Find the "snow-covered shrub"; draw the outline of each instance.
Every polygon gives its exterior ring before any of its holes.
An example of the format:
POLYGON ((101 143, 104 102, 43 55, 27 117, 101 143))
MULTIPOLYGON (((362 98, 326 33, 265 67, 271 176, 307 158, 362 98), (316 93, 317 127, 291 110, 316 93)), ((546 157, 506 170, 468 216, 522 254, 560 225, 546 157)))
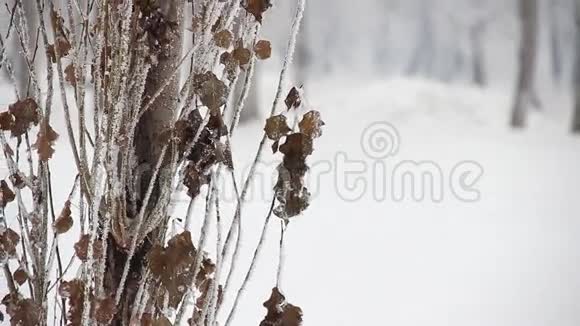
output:
MULTIPOLYGON (((173 0, 65 0, 59 10, 52 1, 35 0, 38 34, 30 36, 23 0, 16 0, 10 10, 12 15, 6 38, 19 38, 29 71, 27 92, 14 88, 16 101, 0 114, 0 142, 9 173, 0 184, 0 258, 9 292, 2 301, 12 325, 43 325, 51 323, 78 325, 164 325, 188 323, 192 325, 230 325, 261 250, 267 224, 273 214, 281 219, 281 244, 285 228, 292 218, 307 209, 310 197, 303 180, 308 168, 305 159, 312 153, 314 140, 321 135, 322 120, 315 110, 298 117, 292 128, 287 124, 285 114, 302 106, 300 90, 292 88, 285 100, 287 71, 292 59, 306 0, 298 0, 278 88, 249 176, 239 188, 235 180, 231 141, 250 88, 255 65, 271 56, 270 42, 260 39, 260 27, 271 4, 269 0, 173 0), (270 140, 275 141, 271 148, 282 156, 274 197, 248 271, 236 270, 242 229, 240 222, 247 191, 261 155, 270 140), (51 172, 51 160, 60 153, 54 149, 56 142, 68 138, 77 177, 68 181, 51 172), (218 178, 231 176, 237 197, 235 214, 226 226, 221 217, 218 178), (172 232, 173 203, 180 185, 184 185, 190 200, 183 232, 172 232), (208 233, 213 217, 217 226, 216 255, 207 255, 208 233), (63 237, 75 232, 74 257, 62 256, 63 237), (53 201, 53 187, 73 184, 66 202, 53 201), (204 216, 194 216, 192 208, 194 200, 206 200, 204 216), (65 115, 65 129, 55 131, 53 120, 55 111, 65 115), (233 290, 230 281, 235 274, 243 275, 242 287, 233 290), (36 60, 44 56, 46 72, 37 73, 36 60), (191 219, 203 220, 201 230, 191 230, 191 219), (231 92, 235 83, 242 83, 241 94, 231 92), (221 305, 224 297, 232 297, 232 307, 221 305), (80 261, 77 273, 68 270, 80 261), (199 240, 194 245, 191 233, 199 240)), ((286 302, 277 284, 266 303, 267 314, 260 325, 300 325, 302 310, 286 302)), ((0 59, 15 86, 17 77, 3 46, 0 59)))

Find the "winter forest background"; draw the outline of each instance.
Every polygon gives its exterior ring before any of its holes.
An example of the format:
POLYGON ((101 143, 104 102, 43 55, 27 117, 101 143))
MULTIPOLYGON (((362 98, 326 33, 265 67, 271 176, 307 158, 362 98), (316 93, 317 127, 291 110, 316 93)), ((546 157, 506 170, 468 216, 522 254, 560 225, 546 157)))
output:
MULTIPOLYGON (((284 267, 282 282, 287 299, 303 308, 305 325, 488 326, 577 326, 580 316, 580 134, 573 133, 576 103, 580 97, 580 45, 580 2, 570 0, 308 0, 289 84, 303 87, 303 103, 321 112, 325 123, 322 137, 316 141, 307 179, 313 199, 306 213, 294 219, 285 234, 283 253, 284 267)), ((273 99, 297 1, 276 1, 265 15, 262 37, 272 42, 272 58, 257 65, 253 89, 232 147, 237 178, 247 175, 273 99)), ((280 246, 280 224, 270 222, 263 252, 241 301, 233 325, 258 325, 267 311, 262 306, 276 280, 280 246)), ((262 158, 244 210, 246 230, 241 248, 239 267, 242 271, 250 264, 272 196, 276 175, 272 171, 281 160, 268 149, 262 158)), ((55 143, 56 156, 50 162, 58 177, 54 191, 55 202, 65 202, 75 175, 68 142, 63 138, 55 143)), ((73 256, 78 234, 64 234, 59 241, 64 257, 73 256)), ((2 73, 0 111, 13 102, 7 75, 2 73)), ((224 194, 224 215, 232 216, 235 208, 234 194, 224 194)), ((184 192, 172 204, 176 211, 185 212, 189 205, 184 192)), ((56 130, 65 130, 64 115, 56 109, 53 123, 56 130)), ((204 216, 205 201, 195 201, 193 216, 204 216)), ((183 220, 175 218, 171 225, 175 234, 185 230, 183 220)), ((20 55, 14 45, 5 46, 16 63, 20 55)), ((67 277, 78 275, 80 263, 74 260, 67 277)), ((200 230, 203 219, 192 219, 191 230, 200 230)), ((233 277, 234 288, 244 281, 241 274, 233 277)), ((2 159, 0 180, 9 175, 2 159)), ((6 293, 5 279, 0 277, 0 293, 6 293)), ((1 12, 2 29, 10 15, 1 12)), ((13 1, 4 1, 1 9, 12 6, 13 1)), ((224 306, 232 305, 232 298, 225 298, 224 306)), ((4 323, 10 324, 3 305, 4 323)), ((208 237, 218 238, 213 227, 208 237)), ((207 247, 210 257, 217 250, 207 247)))

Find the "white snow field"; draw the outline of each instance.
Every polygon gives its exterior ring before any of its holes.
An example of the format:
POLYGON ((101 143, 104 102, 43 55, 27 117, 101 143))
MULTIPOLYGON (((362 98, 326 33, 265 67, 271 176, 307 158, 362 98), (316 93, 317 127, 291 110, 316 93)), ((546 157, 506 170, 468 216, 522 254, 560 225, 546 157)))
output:
MULTIPOLYGON (((281 286, 289 301, 304 308, 304 325, 356 325, 527 326, 578 325, 580 318, 580 203, 578 199, 580 180, 580 138, 569 135, 566 114, 547 116, 546 112, 533 112, 528 129, 515 131, 507 127, 511 97, 510 92, 417 80, 394 78, 389 80, 321 80, 312 82, 306 94, 307 106, 321 112, 326 125, 310 159, 312 204, 305 214, 292 220, 286 234, 284 271, 281 286), (414 198, 409 187, 402 188, 406 176, 416 176, 415 192, 425 198, 414 198), (419 182, 423 172, 432 178, 433 183, 419 182), (375 134, 365 131, 378 126, 384 130, 375 134), (395 136, 381 143, 380 136, 395 136)), ((265 247, 248 290, 243 296, 233 325, 257 325, 266 312, 262 306, 275 282, 278 261, 279 223, 275 218, 270 223, 265 247)), ((238 272, 248 266, 269 206, 274 168, 281 158, 267 150, 256 183, 243 214, 243 245, 238 272)), ((51 162, 57 208, 61 205, 72 184, 74 169, 64 134, 57 144, 55 157, 51 162)), ((262 122, 241 126, 232 146, 239 175, 253 158, 263 127, 262 122)), ((75 229, 64 235, 60 241, 65 263, 73 253, 72 244, 77 241, 75 229)), ((185 196, 178 196, 173 215, 177 218, 185 215, 185 196)), ((555 94, 546 105, 570 106, 568 97, 555 94)), ((222 204, 226 221, 233 215, 233 200, 222 204)), ((57 112, 55 129, 63 131, 62 112, 57 112)), ((193 224, 194 244, 202 222, 199 217, 193 224)), ((201 216, 205 204, 201 200, 196 202, 197 216, 201 216)), ((233 284, 236 289, 243 279, 241 271, 233 284)), ((264 86, 264 98, 274 93, 264 86)), ((77 271, 74 266, 67 275, 72 278, 77 271)), ((205 249, 210 253, 216 250, 211 246, 205 249)))
MULTIPOLYGON (((542 112, 532 114, 529 128, 517 132, 507 127, 511 98, 509 92, 482 90, 418 80, 395 79, 390 81, 314 83, 308 93, 310 105, 321 111, 326 124, 322 138, 317 141, 310 163, 317 178, 317 194, 306 213, 291 222, 285 240, 285 267, 282 286, 289 301, 303 307, 305 325, 397 325, 486 326, 577 325, 580 321, 580 212, 579 189, 580 137, 569 136, 567 118, 549 120, 542 112), (365 128, 376 126, 376 122, 387 122, 398 131, 398 153, 383 159, 374 159, 385 152, 368 152, 374 148, 361 141, 365 128), (430 183, 420 183, 415 187, 426 196, 423 200, 414 200, 410 193, 402 197, 390 186, 401 181, 401 169, 418 178, 422 174, 407 162, 414 162, 436 180, 434 189, 443 189, 432 201, 430 183), (465 183, 467 192, 453 191, 458 179, 452 176, 455 167, 471 176, 465 183), (375 191, 372 186, 386 184, 386 192, 375 191), (378 161, 383 172, 372 171, 378 161), (340 152, 347 153, 345 160, 340 160, 340 152), (343 179, 349 175, 349 185, 343 179)), ((275 282, 279 228, 278 223, 271 223, 267 249, 241 305, 235 325, 256 325, 265 312, 260 305, 275 282)), ((250 203, 243 220, 256 233, 245 237, 246 265, 268 206, 267 197, 260 203, 250 203)), ((244 127, 235 144, 234 153, 241 162, 250 161, 261 125, 244 127)), ((557 105, 569 105, 566 97, 557 96, 552 100, 557 105)), ((270 163, 275 156, 267 154, 263 160, 270 163)), ((381 148, 393 152, 388 142, 381 148)))

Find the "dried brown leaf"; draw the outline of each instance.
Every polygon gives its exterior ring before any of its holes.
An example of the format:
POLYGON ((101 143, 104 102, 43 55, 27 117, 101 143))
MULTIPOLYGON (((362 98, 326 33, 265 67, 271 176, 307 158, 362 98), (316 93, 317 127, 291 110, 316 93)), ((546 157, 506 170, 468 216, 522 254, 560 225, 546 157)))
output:
POLYGON ((72 46, 68 40, 63 36, 58 36, 56 39, 55 47, 55 51, 58 55, 60 59, 67 56, 72 48, 72 46))
POLYGON ((10 324, 13 326, 27 325, 33 326, 40 325, 39 314, 40 308, 32 299, 24 298, 18 293, 11 293, 4 297, 1 303, 6 306, 6 311, 10 317, 10 324))
MULTIPOLYGON (((90 241, 90 235, 86 234, 82 235, 78 242, 74 244, 74 249, 77 256, 81 261, 86 262, 88 259, 88 249, 90 241)), ((102 258, 103 252, 103 245, 101 240, 95 239, 93 246, 93 258, 98 259, 102 258)))
POLYGON ((220 107, 226 103, 227 99, 226 100, 227 86, 223 82, 216 77, 214 73, 208 71, 208 72, 194 76, 194 85, 196 92, 200 97, 202 104, 206 106, 213 111, 218 111, 220 107))
POLYGON ((0 233, 0 258, 2 259, 15 257, 16 253, 16 247, 20 240, 20 236, 16 232, 9 228, 0 233))
POLYGON ((255 52, 258 59, 263 60, 267 59, 271 57, 272 50, 270 41, 264 40, 260 40, 255 44, 254 48, 254 52, 255 52))
POLYGON ((282 137, 287 135, 292 129, 288 126, 286 117, 283 115, 277 115, 271 117, 266 120, 266 124, 264 130, 269 139, 276 141, 279 141, 282 137))
POLYGON ((63 234, 70 230, 73 225, 73 220, 71 216, 71 204, 70 200, 67 200, 64 207, 61 212, 58 218, 54 221, 53 226, 54 232, 58 234, 63 234))
POLYGON ((38 106, 34 99, 30 98, 25 98, 27 99, 20 100, 13 104, 9 106, 9 112, 13 115, 14 119, 14 124, 11 129, 13 137, 18 137, 22 135, 33 125, 37 125, 40 121, 40 117, 39 113, 38 106))
POLYGON ((84 282, 78 279, 74 279, 70 281, 62 281, 58 288, 58 294, 62 297, 67 299, 69 308, 66 316, 68 321, 70 325, 80 325, 82 320, 82 315, 84 308, 84 297, 85 293, 84 282))
POLYGON ((311 138, 316 138, 322 136, 322 129, 321 127, 325 125, 321 118, 321 114, 317 111, 313 110, 306 113, 303 117, 299 124, 300 132, 306 135, 311 138))
POLYGON ((14 192, 10 189, 6 181, 1 179, 0 184, 0 208, 4 208, 9 203, 15 200, 15 196, 14 192))
POLYGON ((285 100, 285 103, 289 111, 292 108, 298 108, 301 104, 301 100, 300 93, 296 87, 293 87, 288 94, 285 100))
POLYGON ((214 40, 217 46, 226 49, 230 47, 233 39, 233 36, 231 32, 227 30, 223 30, 214 34, 214 40))
POLYGON ((262 23, 263 13, 267 10, 272 6, 271 1, 272 0, 246 0, 244 7, 248 13, 252 14, 258 22, 262 23))
POLYGON ((251 52, 250 50, 245 48, 240 44, 237 48, 232 51, 232 55, 235 60, 237 61, 240 66, 243 66, 249 63, 251 59, 251 52))
POLYGON ((23 189, 26 185, 21 175, 17 172, 17 173, 10 175, 9 179, 15 187, 19 189, 23 189))
MULTIPOLYGON (((312 139, 304 134, 300 133, 295 133, 288 136, 284 144, 280 146, 280 152, 285 153, 285 158, 292 159, 304 159, 313 152, 313 148, 312 139)), ((290 169, 293 168, 290 166, 286 166, 290 169)))
POLYGON ((32 146, 37 149, 38 155, 41 161, 47 162, 51 158, 54 153, 54 143, 58 137, 58 135, 46 121, 45 119, 38 133, 36 143, 32 146))
POLYGON ((278 288, 273 288, 270 298, 263 304, 267 310, 267 314, 259 325, 262 326, 298 326, 302 325, 302 318, 303 314, 301 308, 293 305, 286 302, 284 295, 280 292, 278 288))
POLYGON ((11 130, 14 126, 15 121, 13 115, 9 112, 3 112, 1 113, 0 114, 0 130, 6 131, 11 130))
MULTIPOLYGON (((169 295, 169 305, 175 308, 182 301, 187 289, 193 283, 193 265, 196 254, 196 250, 191 240, 191 234, 187 231, 177 235, 169 241, 166 248, 155 246, 146 257, 153 276, 158 279, 160 285, 162 290, 157 292, 159 295, 157 303, 162 306, 166 291, 169 295)), ((201 268, 197 275, 195 283, 199 290, 203 292, 203 285, 208 282, 210 274, 215 271, 215 267, 208 258, 202 261, 201 268)))
POLYGON ((220 59, 220 63, 224 65, 224 69, 225 69, 228 80, 232 81, 235 79, 239 65, 237 61, 230 52, 225 52, 221 54, 220 59))
POLYGON ((18 268, 13 274, 13 278, 19 285, 23 285, 29 278, 28 279, 28 275, 22 268, 18 268))
POLYGON ((65 69, 64 71, 65 75, 65 80, 70 84, 73 86, 77 86, 76 85, 77 80, 75 72, 75 67, 73 63, 70 63, 65 69))
POLYGON ((172 324, 168 318, 164 316, 161 316, 155 320, 152 325, 155 326, 172 326, 172 324))
POLYGON ((115 300, 113 297, 107 297, 107 298, 96 300, 94 307, 94 317, 96 321, 102 324, 108 324, 112 319, 117 311, 115 300))

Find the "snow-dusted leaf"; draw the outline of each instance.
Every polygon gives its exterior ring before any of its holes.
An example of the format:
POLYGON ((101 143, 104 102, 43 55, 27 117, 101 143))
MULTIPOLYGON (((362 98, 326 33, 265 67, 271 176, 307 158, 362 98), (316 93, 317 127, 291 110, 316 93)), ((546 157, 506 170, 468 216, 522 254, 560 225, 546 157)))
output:
POLYGON ((19 189, 23 189, 26 186, 22 177, 19 173, 15 173, 15 174, 10 175, 9 179, 14 186, 15 187, 19 189))
MULTIPOLYGON (((74 245, 74 249, 77 256, 81 261, 86 262, 88 259, 88 249, 90 241, 90 235, 86 234, 81 236, 80 240, 74 245)), ((93 258, 98 259, 102 258, 103 254, 103 245, 101 240, 95 239, 93 246, 93 258)))
POLYGON ((285 100, 285 103, 289 111, 292 108, 298 108, 301 104, 301 100, 300 93, 296 87, 293 87, 288 94, 285 100))
POLYGON ((31 299, 22 297, 22 295, 18 293, 11 293, 2 298, 2 304, 6 306, 6 311, 10 318, 10 324, 14 326, 21 325, 32 325, 32 326, 40 324, 39 315, 40 307, 31 299))
POLYGON ((217 111, 220 107, 226 103, 227 99, 226 100, 227 87, 224 82, 220 80, 216 77, 214 73, 208 71, 208 72, 194 76, 194 85, 195 85, 197 94, 198 94, 203 105, 207 106, 210 110, 217 111))
POLYGON ((319 138, 322 134, 322 126, 324 126, 324 122, 322 121, 320 113, 314 110, 306 113, 303 117, 299 124, 300 132, 306 135, 311 138, 319 138))
POLYGON ((233 50, 232 54, 233 58, 237 61, 240 66, 243 66, 249 63, 251 59, 251 52, 249 49, 245 48, 240 44, 237 48, 233 50))
POLYGON ((58 218, 54 221, 53 226, 54 232, 58 234, 62 234, 65 233, 70 230, 70 229, 73 225, 73 220, 71 216, 71 210, 70 208, 71 204, 70 200, 67 200, 64 207, 61 212, 58 218))
POLYGON ((253 15, 257 21, 261 23, 263 17, 263 13, 267 10, 272 6, 271 1, 272 0, 245 0, 244 7, 246 11, 253 15))
POLYGON ((38 133, 36 143, 33 145, 37 150, 38 155, 40 159, 45 162, 49 160, 52 156, 54 152, 54 143, 59 136, 45 120, 42 124, 40 129, 38 133))
POLYGON ((11 130, 13 137, 18 137, 22 135, 33 125, 37 125, 40 121, 40 117, 37 104, 34 99, 30 98, 25 98, 27 99, 20 100, 13 104, 9 106, 9 112, 13 115, 14 119, 14 124, 11 130))
POLYGON ((7 131, 11 130, 14 126, 15 121, 14 120, 14 116, 9 112, 4 112, 0 113, 0 130, 7 131))
POLYGON ((301 308, 288 303, 283 295, 277 287, 273 289, 270 297, 263 305, 267 310, 267 314, 259 325, 262 326, 298 326, 302 325, 302 318, 303 314, 301 308))
POLYGON ((11 258, 15 257, 16 253, 16 247, 20 240, 20 236, 16 232, 9 228, 6 229, 0 232, 0 261, 7 258, 11 258))
POLYGON ((68 306, 67 317, 68 322, 72 325, 80 325, 82 320, 83 304, 85 292, 84 289, 84 282, 79 279, 74 279, 70 281, 62 281, 58 288, 58 293, 62 298, 66 298, 68 302, 67 305, 68 306))
POLYGON ((214 40, 217 46, 226 49, 230 47, 233 39, 233 36, 231 32, 227 30, 222 30, 214 34, 214 40))
POLYGON ((282 137, 287 135, 292 129, 288 126, 286 117, 283 115, 277 115, 271 117, 266 120, 266 124, 264 130, 269 139, 276 141, 279 141, 282 137))
POLYGON ((75 86, 76 86, 76 81, 77 83, 75 72, 75 67, 73 63, 70 63, 65 69, 64 71, 65 75, 65 79, 70 85, 75 86))
MULTIPOLYGON (((148 264, 152 274, 160 283, 162 291, 158 291, 159 296, 158 300, 158 304, 162 306, 165 292, 169 294, 169 305, 175 308, 182 301, 187 289, 193 282, 193 270, 191 267, 194 261, 197 252, 192 242, 190 232, 186 231, 169 240, 167 247, 154 246, 147 256, 148 264)), ((206 281, 215 270, 215 266, 208 259, 204 259, 200 270, 195 281, 196 286, 200 287, 202 283, 206 281)))
POLYGON ((270 41, 265 40, 260 40, 255 44, 254 49, 255 54, 256 52, 256 57, 261 60, 263 60, 267 59, 271 57, 272 50, 270 41))
POLYGON ((22 285, 29 279, 28 274, 22 268, 18 268, 13 274, 13 279, 18 283, 16 284, 22 285))
POLYGON ((96 321, 102 324, 109 324, 112 319, 117 311, 115 300, 113 297, 107 297, 107 298, 95 300, 94 305, 93 311, 94 317, 96 321))
POLYGON ((7 204, 15 200, 15 195, 14 193, 10 188, 5 180, 1 180, 0 183, 0 208, 4 208, 7 204))
POLYGON ((152 326, 173 326, 171 322, 168 318, 164 316, 159 316, 154 322, 153 320, 152 326))
POLYGON ((285 159, 304 159, 313 152, 313 144, 311 138, 302 133, 295 133, 288 136, 284 144, 280 146, 280 151, 285 155, 285 159))
POLYGON ((221 54, 220 59, 220 63, 224 65, 224 68, 226 72, 228 80, 233 81, 236 77, 239 65, 237 61, 230 52, 225 52, 221 54))

